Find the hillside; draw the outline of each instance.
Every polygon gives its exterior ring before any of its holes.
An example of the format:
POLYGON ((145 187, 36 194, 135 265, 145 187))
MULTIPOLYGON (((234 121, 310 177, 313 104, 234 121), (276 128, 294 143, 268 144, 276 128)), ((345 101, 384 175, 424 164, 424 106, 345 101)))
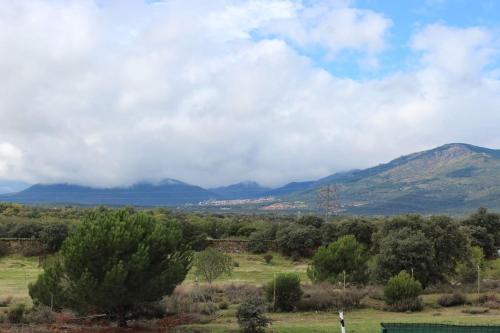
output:
POLYGON ((270 188, 260 186, 258 183, 251 181, 247 181, 227 186, 214 188, 210 188, 209 191, 216 194, 224 199, 244 199, 257 198, 263 196, 267 192, 271 190, 270 188))
POLYGON ((357 170, 332 175, 319 180, 312 185, 311 189, 289 194, 287 199, 302 200, 310 203, 314 202, 317 189, 327 185, 335 184, 338 188, 338 198, 344 210, 354 213, 373 214, 395 214, 409 212, 433 213, 438 212, 458 212, 467 211, 482 206, 500 209, 500 151, 463 144, 448 144, 437 148, 400 157, 388 163, 364 170, 357 170))
MULTIPOLYGON (((274 189, 265 188, 254 182, 244 182, 228 186, 207 189, 170 179, 157 184, 139 183, 129 187, 107 188, 94 188, 69 184, 35 185, 18 193, 0 195, 0 201, 10 201, 30 204, 69 203, 92 205, 179 206, 209 200, 255 199, 261 197, 274 197, 276 205, 269 210, 317 210, 317 190, 328 185, 336 185, 338 189, 338 199, 342 212, 358 214, 380 214, 387 215, 411 212, 428 213, 456 213, 467 212, 482 206, 500 210, 500 150, 487 149, 467 144, 454 143, 400 157, 389 162, 367 169, 336 173, 315 181, 293 182, 274 189), (297 205, 285 203, 301 202, 297 205)), ((270 205, 269 201, 260 203, 258 200, 249 204, 237 203, 243 206, 239 208, 257 209, 270 205)), ((214 209, 220 209, 226 204, 218 202, 214 209)))
POLYGON ((147 183, 139 183, 129 187, 101 188, 95 188, 83 186, 67 184, 54 184, 48 185, 38 184, 18 193, 5 195, 0 196, 0 201, 18 202, 29 204, 51 203, 55 204, 60 203, 70 203, 86 205, 126 205, 149 206, 172 206, 183 205, 189 203, 195 203, 206 200, 218 198, 215 194, 208 191, 200 187, 188 184, 176 180, 168 179, 157 184, 147 183))

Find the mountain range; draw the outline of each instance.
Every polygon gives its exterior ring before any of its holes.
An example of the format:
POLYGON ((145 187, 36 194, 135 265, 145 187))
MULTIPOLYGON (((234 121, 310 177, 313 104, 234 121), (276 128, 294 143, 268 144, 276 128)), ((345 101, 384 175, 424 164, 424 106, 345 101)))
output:
MULTIPOLYGON (((336 199, 340 211, 358 214, 380 214, 387 215, 411 212, 427 213, 452 212, 464 212, 483 206, 500 210, 500 150, 489 149, 461 143, 454 143, 441 146, 437 148, 400 157, 387 163, 366 169, 336 173, 315 181, 295 182, 273 189, 263 187, 256 183, 249 181, 228 186, 207 189, 175 180, 168 179, 156 184, 142 183, 127 187, 105 188, 95 188, 70 184, 38 184, 16 193, 0 195, 0 201, 18 202, 29 204, 55 204, 70 203, 88 205, 106 204, 111 205, 170 206, 195 205, 203 201, 217 200, 252 199, 264 197, 273 197, 275 202, 282 203, 302 202, 301 207, 313 210, 317 208, 318 189, 335 184, 336 192, 336 199)), ((270 205, 268 200, 261 205, 270 205)))

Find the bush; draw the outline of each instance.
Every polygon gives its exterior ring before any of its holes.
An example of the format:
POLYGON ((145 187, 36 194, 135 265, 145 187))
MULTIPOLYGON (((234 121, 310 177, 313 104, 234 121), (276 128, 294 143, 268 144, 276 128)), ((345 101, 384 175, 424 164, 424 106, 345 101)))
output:
POLYGON ((266 305, 262 299, 253 297, 249 299, 239 306, 236 313, 237 320, 239 325, 243 332, 248 333, 254 333, 263 332, 264 330, 271 322, 264 314, 266 310, 266 305))
POLYGON ((273 256, 271 254, 267 254, 263 256, 264 260, 265 260, 266 264, 270 264, 271 260, 272 262, 273 256))
POLYGON ((25 313, 24 318, 25 316, 25 321, 29 323, 40 324, 50 324, 55 322, 56 318, 56 313, 51 310, 49 306, 40 305, 34 307, 25 313))
POLYGON ((263 297, 263 289, 254 285, 248 284, 236 284, 232 283, 230 284, 226 284, 221 287, 220 288, 224 296, 230 303, 235 304, 239 304, 252 297, 263 297))
POLYGON ((16 324, 24 322, 24 316, 26 308, 25 304, 18 304, 11 306, 8 310, 7 315, 7 319, 9 323, 16 324))
POLYGON ((438 298, 437 302, 440 306, 447 307, 463 305, 466 303, 466 299, 465 295, 459 292, 454 292, 456 293, 446 295, 442 295, 442 296, 438 298))
POLYGON ((391 278, 384 289, 384 295, 386 303, 392 310, 399 311, 416 311, 422 309, 422 302, 419 296, 422 292, 422 287, 419 281, 417 281, 410 276, 406 271, 401 271, 398 275, 391 278))
POLYGON ((268 301, 273 304, 275 310, 285 311, 292 311, 296 307, 297 303, 301 300, 303 293, 300 283, 300 279, 298 275, 293 273, 288 273, 284 274, 280 274, 276 276, 275 280, 269 282, 266 288, 266 296, 268 301))
POLYGON ((361 300, 366 294, 366 290, 356 289, 337 290, 333 289, 331 285, 327 284, 314 284, 312 285, 307 285, 304 289, 304 293, 302 299, 297 305, 297 309, 301 311, 320 311, 350 309, 359 308, 361 305, 361 300))

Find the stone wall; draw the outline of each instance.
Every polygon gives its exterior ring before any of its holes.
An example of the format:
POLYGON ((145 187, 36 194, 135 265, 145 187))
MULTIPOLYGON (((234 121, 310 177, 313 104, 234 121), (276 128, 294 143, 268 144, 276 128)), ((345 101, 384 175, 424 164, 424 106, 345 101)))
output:
MULTIPOLYGON (((248 251, 248 240, 244 240, 222 239, 212 239, 208 241, 208 246, 219 250, 226 253, 242 253, 248 251)), ((277 245, 275 241, 268 241, 270 246, 270 251, 276 252, 278 249, 277 245)))
POLYGON ((42 245, 40 241, 36 239, 22 238, 0 238, 0 246, 7 248, 7 253, 12 254, 18 254, 30 256, 41 255, 45 252, 42 245))

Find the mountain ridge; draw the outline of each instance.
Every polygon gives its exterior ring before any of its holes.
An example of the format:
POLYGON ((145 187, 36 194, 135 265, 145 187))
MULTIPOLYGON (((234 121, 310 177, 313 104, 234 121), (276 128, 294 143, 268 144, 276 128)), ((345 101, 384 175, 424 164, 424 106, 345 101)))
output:
POLYGON ((277 202, 304 202, 310 209, 314 209, 318 189, 330 185, 336 185, 339 204, 343 212, 370 214, 394 214, 408 212, 447 212, 455 210, 473 209, 486 204, 491 208, 500 208, 500 165, 500 150, 485 148, 463 143, 450 143, 431 149, 408 154, 370 168, 338 172, 314 181, 292 182, 273 189, 264 187, 253 181, 247 181, 225 186, 207 189, 172 179, 166 179, 155 184, 143 182, 126 187, 121 187, 102 189, 70 184, 35 185, 18 193, 0 196, 0 201, 17 201, 23 203, 66 203, 123 205, 154 206, 158 205, 175 206, 197 203, 208 200, 220 200, 249 199, 263 197, 275 197, 277 202))

